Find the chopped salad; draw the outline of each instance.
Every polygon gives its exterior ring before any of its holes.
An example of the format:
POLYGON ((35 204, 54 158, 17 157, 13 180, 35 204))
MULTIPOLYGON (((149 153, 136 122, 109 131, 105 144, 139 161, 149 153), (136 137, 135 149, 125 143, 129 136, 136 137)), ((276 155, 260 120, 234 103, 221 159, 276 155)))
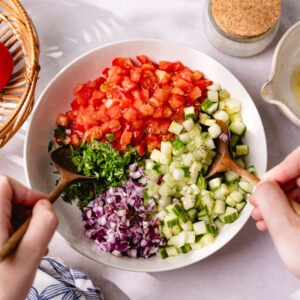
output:
MULTIPOLYGON (((101 76, 93 80, 75 87, 73 100, 69 111, 57 115, 54 137, 55 147, 67 147, 71 149, 71 158, 78 171, 88 176, 96 176, 97 180, 92 182, 76 183, 70 186, 63 195, 63 200, 70 203, 76 201, 82 212, 82 221, 88 238, 94 240, 100 250, 109 252, 117 256, 142 257, 147 258, 156 253, 163 259, 210 245, 225 224, 233 223, 246 205, 246 196, 252 192, 252 186, 233 172, 224 172, 207 181, 205 176, 216 154, 216 144, 222 130, 215 120, 222 120, 228 125, 231 132, 232 151, 236 161, 245 168, 245 158, 249 152, 249 147, 241 142, 246 130, 241 114, 241 102, 231 97, 230 93, 217 84, 207 79, 202 72, 188 68, 180 62, 161 61, 157 64, 144 55, 140 55, 135 59, 120 57, 113 59, 111 67, 104 69, 101 76)), ((254 166, 248 166, 249 171, 255 173, 254 166)))

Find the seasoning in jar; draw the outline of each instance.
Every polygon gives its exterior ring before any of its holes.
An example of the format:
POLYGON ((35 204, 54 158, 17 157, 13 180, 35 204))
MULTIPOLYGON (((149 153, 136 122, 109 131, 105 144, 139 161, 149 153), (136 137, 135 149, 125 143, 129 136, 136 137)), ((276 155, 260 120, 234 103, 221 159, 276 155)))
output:
POLYGON ((230 55, 237 56, 252 56, 262 51, 271 43, 275 36, 279 27, 280 20, 281 4, 281 0, 209 0, 207 3, 207 10, 205 13, 205 29, 208 38, 213 45, 220 50, 230 55))

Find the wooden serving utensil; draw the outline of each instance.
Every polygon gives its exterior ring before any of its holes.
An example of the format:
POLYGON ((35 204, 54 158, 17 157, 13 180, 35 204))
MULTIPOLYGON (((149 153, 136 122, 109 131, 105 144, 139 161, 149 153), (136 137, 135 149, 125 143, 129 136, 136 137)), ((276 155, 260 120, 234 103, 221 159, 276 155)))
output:
MULTIPOLYGON (((249 182, 255 186, 259 184, 260 180, 259 178, 252 174, 242 167, 235 162, 231 154, 230 137, 230 133, 225 122, 221 121, 222 120, 217 120, 217 122, 221 128, 222 132, 219 138, 219 144, 217 150, 217 154, 211 167, 208 174, 206 176, 207 179, 221 172, 228 171, 232 171, 236 173, 249 182)), ((300 216, 300 204, 292 200, 289 201, 291 205, 297 215, 300 216)))
MULTIPOLYGON (((54 165, 58 171, 60 176, 60 181, 48 196, 48 200, 52 203, 56 202, 55 201, 66 188, 71 184, 77 182, 89 181, 97 179, 95 177, 89 177, 82 175, 78 174, 76 169, 70 158, 71 153, 70 149, 59 148, 51 153, 51 158, 54 165)), ((14 252, 17 248, 28 228, 31 220, 31 214, 26 220, 12 235, 5 244, 0 250, 0 262, 6 258, 14 252)))

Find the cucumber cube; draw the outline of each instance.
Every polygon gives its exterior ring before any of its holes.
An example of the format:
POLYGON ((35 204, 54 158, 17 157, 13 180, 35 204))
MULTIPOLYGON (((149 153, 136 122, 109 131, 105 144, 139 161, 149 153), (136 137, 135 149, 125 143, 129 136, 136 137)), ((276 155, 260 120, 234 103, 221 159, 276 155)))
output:
POLYGON ((214 91, 208 91, 207 94, 207 98, 212 101, 214 102, 218 102, 219 100, 219 96, 218 92, 214 91))
POLYGON ((193 106, 189 107, 184 108, 184 112, 185 116, 186 119, 190 118, 194 118, 195 116, 195 110, 193 106))
MULTIPOLYGON (((228 123, 229 119, 229 115, 223 110, 220 110, 216 111, 213 115, 214 119, 220 120, 226 123, 228 123)), ((220 105, 219 103, 219 107, 220 109, 220 105)))
POLYGON ((166 141, 162 141, 161 144, 161 153, 166 154, 171 154, 172 152, 172 146, 171 142, 166 141))
POLYGON ((190 252, 191 250, 191 246, 188 244, 186 244, 180 248, 183 254, 184 252, 184 254, 190 252))
POLYGON ((248 155, 249 153, 249 147, 246 145, 237 145, 236 148, 236 155, 239 156, 248 155))
POLYGON ((253 190, 253 185, 246 181, 242 180, 239 183, 239 185, 240 189, 246 193, 251 194, 253 190))
POLYGON ((215 139, 219 137, 222 131, 221 130, 220 126, 217 124, 212 124, 208 129, 208 131, 210 135, 213 139, 215 139))
POLYGON ((207 90, 212 91, 217 91, 221 90, 221 85, 219 83, 215 83, 207 87, 207 90))
POLYGON ((168 255, 167 252, 165 248, 161 248, 158 253, 160 257, 160 258, 165 259, 169 256, 168 255))
POLYGON ((207 233, 207 230, 205 221, 199 221, 201 222, 197 222, 193 224, 193 229, 196 235, 201 235, 207 233))
POLYGON ((177 135, 180 134, 181 130, 182 132, 183 127, 182 125, 174 121, 172 121, 172 122, 168 130, 168 131, 177 135))
POLYGON ((212 234, 208 233, 204 235, 203 235, 199 241, 200 245, 203 247, 209 246, 209 245, 213 244, 215 240, 215 236, 212 234))
POLYGON ((221 186, 221 178, 215 178, 211 180, 208 183, 210 190, 213 191, 217 189, 221 186))
POLYGON ((234 172, 230 171, 226 171, 228 172, 225 172, 225 177, 227 182, 230 183, 234 182, 239 179, 239 175, 234 172))
POLYGON ((174 168, 173 174, 173 178, 176 180, 180 180, 184 179, 185 175, 184 170, 176 168, 175 170, 174 168))
POLYGON ((236 204, 236 208, 238 212, 241 212, 246 205, 246 202, 244 201, 241 202, 236 204))
POLYGON ((229 99, 225 101, 225 107, 226 111, 230 114, 232 114, 240 112, 241 108, 241 102, 239 100, 233 99, 229 99))
POLYGON ((182 123, 182 127, 183 126, 185 130, 189 132, 190 131, 194 128, 195 124, 193 120, 192 119, 188 119, 186 120, 182 123))
POLYGON ((165 249, 168 256, 168 257, 177 256, 178 254, 178 253, 175 247, 168 247, 165 249))
POLYGON ((184 143, 184 144, 188 144, 191 140, 190 134, 186 132, 187 133, 183 133, 179 135, 179 137, 180 141, 184 143))
POLYGON ((246 130, 246 125, 241 121, 235 120, 237 121, 233 121, 229 126, 230 131, 235 134, 240 136, 243 135, 246 130))
POLYGON ((161 152, 159 150, 155 149, 151 152, 150 159, 151 159, 156 162, 160 162, 160 160, 161 152))
POLYGON ((214 214, 219 215, 224 214, 225 212, 225 206, 226 206, 224 201, 222 200, 216 200, 214 205, 213 212, 214 214))

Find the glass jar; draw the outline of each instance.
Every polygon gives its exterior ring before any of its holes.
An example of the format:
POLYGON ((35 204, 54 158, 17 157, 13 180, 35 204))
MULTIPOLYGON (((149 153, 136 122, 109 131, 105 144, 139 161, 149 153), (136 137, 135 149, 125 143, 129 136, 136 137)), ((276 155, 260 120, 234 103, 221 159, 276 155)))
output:
POLYGON ((248 57, 259 53, 265 49, 274 39, 278 30, 280 23, 280 12, 281 8, 280 4, 280 0, 271 0, 269 1, 277 4, 276 10, 270 11, 272 14, 272 18, 266 18, 262 16, 267 13, 260 6, 263 1, 253 0, 248 0, 246 4, 244 0, 207 0, 204 12, 204 29, 210 43, 219 50, 229 55, 241 57, 248 57), (244 22, 241 25, 241 20, 246 21, 245 14, 251 15, 255 13, 258 21, 257 24, 250 23, 248 24, 244 22), (215 9, 215 15, 213 12, 213 5, 223 5, 219 10, 215 9), (262 24, 261 20, 265 20, 269 22, 269 24, 262 24), (228 5, 230 4, 229 11, 225 11, 228 5), (239 7, 239 2, 243 2, 239 7), (249 30, 247 29, 247 25, 249 25, 249 30), (262 15, 260 19, 259 13, 262 15), (222 9, 224 9, 224 16, 222 9), (236 20, 236 27, 234 23, 236 20), (240 31, 242 27, 243 32, 240 31), (222 29, 220 24, 222 24, 222 29))

